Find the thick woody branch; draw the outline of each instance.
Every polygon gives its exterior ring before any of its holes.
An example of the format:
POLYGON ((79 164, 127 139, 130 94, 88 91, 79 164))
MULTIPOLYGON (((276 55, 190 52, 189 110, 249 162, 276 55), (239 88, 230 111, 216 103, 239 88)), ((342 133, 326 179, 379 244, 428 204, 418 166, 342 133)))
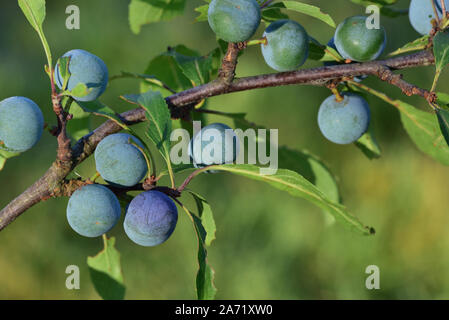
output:
MULTIPOLYGON (((262 75, 238 79, 230 83, 219 79, 210 83, 187 90, 170 96, 166 98, 173 117, 183 113, 178 111, 187 108, 196 102, 209 97, 230 93, 261 88, 289 85, 308 85, 323 86, 332 81, 364 75, 374 75, 387 82, 398 87, 406 94, 416 94, 428 99, 431 93, 406 82, 391 72, 397 70, 434 64, 434 57, 430 51, 423 51, 411 55, 380 61, 339 65, 301 70, 297 71, 262 75)), ((37 203, 50 197, 59 195, 56 191, 63 187, 64 180, 71 171, 93 153, 98 143, 107 136, 120 131, 121 127, 112 121, 108 121, 77 142, 70 151, 71 155, 71 161, 66 162, 56 161, 50 168, 45 175, 9 204, 0 213, 0 231, 4 228, 22 213, 37 203)), ((122 119, 131 125, 145 120, 145 113, 143 109, 137 108, 121 114, 122 119)), ((235 65, 227 70, 232 70, 233 75, 235 71, 235 65)))
POLYGON ((359 63, 331 66, 308 69, 303 69, 298 71, 269 74, 237 79, 232 84, 228 86, 217 81, 175 94, 167 98, 169 104, 176 106, 182 106, 187 105, 192 101, 200 101, 206 98, 223 94, 255 89, 288 85, 309 85, 322 86, 332 80, 365 75, 373 75, 377 76, 380 68, 385 67, 396 70, 430 65, 434 63, 434 58, 432 53, 427 51, 423 51, 418 53, 402 57, 395 58, 382 61, 376 61, 365 63, 359 63))

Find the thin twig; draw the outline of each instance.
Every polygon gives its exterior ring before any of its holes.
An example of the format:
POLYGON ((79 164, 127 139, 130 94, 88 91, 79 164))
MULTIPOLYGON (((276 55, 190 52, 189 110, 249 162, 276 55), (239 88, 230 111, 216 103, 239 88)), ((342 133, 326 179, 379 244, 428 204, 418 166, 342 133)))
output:
POLYGON ((438 10, 436 6, 435 0, 430 0, 432 4, 433 10, 436 18, 435 18, 437 23, 438 25, 440 21, 439 16, 438 10))
POLYGON ((191 173, 185 180, 180 187, 176 188, 179 192, 183 192, 184 190, 193 179, 198 175, 203 172, 208 170, 211 166, 207 166, 200 168, 191 173))

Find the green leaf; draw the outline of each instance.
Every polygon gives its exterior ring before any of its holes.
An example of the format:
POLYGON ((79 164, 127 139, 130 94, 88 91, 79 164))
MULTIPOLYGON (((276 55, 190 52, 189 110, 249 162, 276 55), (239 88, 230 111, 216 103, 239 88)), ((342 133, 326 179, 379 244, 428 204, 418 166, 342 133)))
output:
POLYGON ((120 258, 120 254, 115 247, 115 239, 113 236, 108 240, 104 234, 103 238, 104 242, 104 249, 95 256, 93 257, 88 257, 87 262, 92 281, 96 290, 101 297, 106 300, 120 300, 124 298, 126 288, 125 288, 121 269, 120 258))
POLYGON ((202 223, 202 220, 196 215, 192 213, 184 206, 181 206, 191 219, 195 229, 198 241, 198 258, 199 268, 196 279, 197 296, 199 300, 211 300, 215 297, 217 290, 214 284, 214 271, 208 263, 207 258, 207 251, 205 243, 207 234, 202 223))
POLYGON ((3 170, 4 167, 7 160, 9 159, 20 155, 20 153, 16 152, 6 151, 8 150, 2 150, 0 145, 0 171, 3 170))
POLYGON ((205 199, 205 198, 198 194, 192 191, 188 190, 188 191, 193 197, 196 203, 198 212, 198 216, 200 220, 206 234, 204 238, 204 243, 209 247, 214 239, 215 240, 216 227, 214 219, 212 210, 209 204, 205 199))
POLYGON ((146 24, 162 21, 167 21, 179 15, 182 15, 184 11, 186 0, 132 0, 129 6, 129 21, 132 32, 136 34, 140 33, 141 27, 146 24))
POLYGON ((291 149, 285 146, 281 146, 278 151, 279 167, 283 169, 287 169, 296 172, 312 183, 332 201, 335 202, 340 202, 339 189, 335 178, 328 167, 324 163, 322 160, 308 152, 291 149))
POLYGON ((370 159, 375 159, 380 158, 381 154, 381 150, 379 146, 375 137, 374 130, 372 129, 372 125, 370 125, 370 127, 368 131, 360 138, 355 142, 355 145, 370 159))
POLYGON ((94 114, 94 115, 103 117, 113 121, 122 128, 126 130, 131 130, 124 122, 120 115, 108 106, 104 105, 103 103, 98 100, 94 100, 96 101, 84 102, 80 101, 76 101, 76 105, 77 104, 85 111, 94 114))
POLYGON ((400 111, 401 120, 405 129, 413 141, 421 151, 429 155, 436 160, 445 165, 449 165, 449 149, 441 133, 438 121, 433 114, 420 110, 408 104, 395 99, 394 104, 400 111))
POLYGON ((437 116, 440 126, 441 131, 445 139, 447 144, 449 145, 449 110, 443 109, 436 109, 436 112, 437 116))
POLYGON ((319 61, 344 61, 344 60, 338 52, 333 48, 329 46, 320 44, 318 41, 311 37, 308 38, 310 38, 309 45, 309 59, 319 61))
POLYGON ((279 169, 275 175, 260 175, 260 168, 254 165, 218 165, 204 168, 203 171, 212 170, 220 170, 244 176, 251 179, 265 182, 278 189, 287 192, 293 196, 303 198, 313 203, 322 209, 332 214, 336 220, 350 229, 355 231, 363 235, 370 235, 375 233, 373 228, 365 226, 355 217, 348 213, 345 207, 329 199, 326 195, 310 182, 302 176, 296 172, 284 169, 279 169))
POLYGON ((207 21, 208 19, 208 13, 209 5, 207 4, 205 5, 200 6, 196 8, 195 7, 195 11, 199 13, 199 17, 198 15, 195 19, 196 22, 200 22, 207 21))
POLYGON ((91 128, 90 113, 85 111, 77 104, 73 103, 70 109, 70 113, 74 116, 67 124, 67 131, 70 136, 75 140, 79 140, 90 132, 91 128))
POLYGON ((42 26, 46 15, 45 0, 18 0, 18 3, 25 16, 31 25, 38 33, 42 32, 42 26))
POLYGON ((436 109, 436 112, 440 127, 442 133, 448 145, 449 143, 449 109, 448 111, 449 103, 449 95, 438 91, 437 95, 438 99, 437 100, 438 105, 439 103, 439 108, 436 109), (440 105, 444 105, 444 108, 440 107, 440 105))
POLYGON ((69 66, 70 61, 71 57, 62 57, 58 59, 57 64, 59 67, 59 73, 63 81, 63 86, 60 90, 65 91, 67 88, 68 82, 70 77, 69 66))
MULTIPOLYGON (((199 55, 198 53, 182 45, 171 48, 166 52, 156 57, 150 61, 144 73, 147 74, 152 75, 176 91, 181 91, 192 88, 192 84, 188 77, 183 72, 175 58, 173 52, 187 56, 194 57, 199 55)), ((154 85, 143 83, 141 87, 141 92, 146 92, 151 89, 160 91, 165 97, 172 93, 165 90, 162 90, 154 85)))
POLYGON ((146 116, 149 121, 148 129, 146 133, 148 137, 152 140, 168 164, 170 163, 170 145, 171 123, 171 115, 165 100, 162 96, 160 92, 154 91, 149 91, 145 93, 134 95, 126 95, 122 97, 125 101, 141 106, 146 112, 146 116))
POLYGON ((46 11, 45 4, 45 0, 18 0, 18 3, 25 16, 33 28, 36 30, 43 45, 44 49, 47 59, 48 67, 50 67, 46 69, 50 70, 53 68, 52 61, 52 56, 51 51, 49 45, 42 28, 43 23, 45 19, 46 11))
POLYGON ((67 94, 73 97, 77 98, 81 98, 86 96, 94 89, 92 88, 88 88, 86 84, 79 82, 81 83, 77 83, 77 85, 69 91, 67 91, 67 94))
POLYGON ((389 56, 393 56, 409 52, 415 51, 422 50, 426 48, 429 42, 429 36, 427 35, 410 42, 398 49, 389 54, 389 56))
POLYGON ((196 86, 206 83, 210 81, 212 66, 212 54, 204 57, 196 56, 187 56, 173 50, 169 53, 173 56, 179 67, 187 78, 191 80, 193 85, 196 86))
POLYGON ((324 13, 320 8, 312 5, 294 1, 280 1, 282 2, 275 3, 268 8, 285 8, 289 10, 302 13, 318 19, 324 22, 330 26, 336 29, 336 24, 332 17, 328 14, 324 13))
POLYGON ((449 62, 449 31, 441 31, 436 34, 436 35, 433 40, 433 48, 435 59, 435 64, 437 72, 438 73, 440 73, 443 69, 449 62))
POLYGON ((286 14, 282 13, 281 8, 275 8, 267 7, 266 9, 262 10, 262 19, 267 22, 270 23, 279 20, 286 19, 290 18, 286 14))

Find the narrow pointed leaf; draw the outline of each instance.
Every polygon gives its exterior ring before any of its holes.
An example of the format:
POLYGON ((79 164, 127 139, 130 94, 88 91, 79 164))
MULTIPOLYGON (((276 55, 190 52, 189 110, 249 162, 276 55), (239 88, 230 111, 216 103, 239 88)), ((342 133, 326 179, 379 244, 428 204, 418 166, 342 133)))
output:
POLYGON ((308 4, 303 3, 294 1, 280 1, 282 2, 275 3, 267 8, 285 8, 289 10, 302 13, 318 19, 324 22, 330 26, 336 29, 336 24, 332 17, 328 14, 323 12, 319 7, 308 4))
POLYGON ((171 120, 171 115, 165 100, 159 91, 149 91, 145 93, 134 95, 126 95, 122 97, 125 101, 141 106, 146 111, 146 115, 149 122, 147 133, 147 135, 154 143, 166 161, 169 162, 170 146, 171 120))
POLYGON ((449 63, 449 31, 439 31, 433 40, 433 45, 434 45, 433 49, 435 58, 435 64, 437 72, 441 72, 445 66, 449 63))
POLYGON ((213 170, 224 171, 244 176, 251 179, 265 182, 278 189, 287 192, 293 196, 302 198, 307 200, 333 215, 337 221, 352 230, 363 235, 370 235, 375 233, 373 228, 365 226, 355 217, 348 212, 345 207, 331 200, 321 191, 309 181, 299 174, 293 171, 283 169, 279 169, 275 175, 260 175, 260 168, 254 165, 219 165, 205 168, 204 171, 209 170, 213 170))
POLYGON ((444 138, 441 133, 440 127, 437 118, 433 114, 418 109, 408 104, 395 99, 394 104, 400 111, 401 120, 405 129, 410 137, 419 149, 444 165, 449 165, 449 148, 446 143, 444 138))
POLYGON ((447 144, 449 145, 449 110, 443 109, 437 109, 436 112, 437 116, 440 126, 441 131, 444 137, 447 144))
POLYGON ((214 284, 214 271, 208 263, 207 256, 207 251, 205 242, 207 234, 202 223, 201 219, 196 215, 192 213, 184 206, 181 206, 190 218, 194 226, 198 241, 198 253, 197 257, 198 259, 199 269, 197 273, 196 282, 197 296, 198 300, 213 300, 216 294, 217 290, 214 284))
POLYGON ((389 54, 389 56, 393 56, 413 51, 422 50, 426 48, 429 42, 429 36, 427 35, 410 42, 398 49, 389 54))
POLYGON ((215 240, 216 227, 211 207, 204 197, 194 192, 189 190, 189 192, 195 200, 197 206, 197 210, 198 216, 206 233, 204 241, 207 246, 210 246, 213 240, 215 240))
POLYGON ((42 26, 46 15, 45 0, 18 0, 18 3, 25 16, 31 25, 37 32, 41 32, 42 26))

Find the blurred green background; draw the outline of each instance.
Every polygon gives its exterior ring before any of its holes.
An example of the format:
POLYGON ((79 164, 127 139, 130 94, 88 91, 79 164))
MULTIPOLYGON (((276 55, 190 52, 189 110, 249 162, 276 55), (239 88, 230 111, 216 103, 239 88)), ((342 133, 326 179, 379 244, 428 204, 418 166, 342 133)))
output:
MULTIPOLYGON (((418 151, 403 130, 397 111, 376 98, 369 98, 375 129, 383 151, 382 159, 369 161, 356 147, 334 145, 323 138, 316 123, 318 106, 330 93, 326 88, 290 86, 227 95, 209 99, 209 109, 248 113, 248 119, 269 128, 279 128, 280 144, 310 151, 323 158, 337 177, 345 205, 365 223, 376 227, 377 233, 374 237, 361 237, 338 225, 328 226, 321 211, 304 200, 291 197, 264 184, 225 174, 205 175, 196 179, 190 186, 206 197, 214 209, 218 237, 209 250, 209 261, 216 271, 217 299, 412 299, 449 298, 449 199, 447 185, 449 170, 418 151), (365 287, 365 267, 373 264, 380 267, 380 290, 369 291, 365 287)), ((66 197, 38 204, 0 233, 0 299, 99 299, 90 280, 86 262, 87 256, 96 254, 102 247, 102 240, 83 238, 70 229, 65 217, 66 197), (70 291, 65 288, 66 267, 73 264, 81 268, 81 289, 70 291)), ((193 23, 194 9, 203 1, 189 0, 184 15, 172 21, 145 26, 139 35, 132 34, 128 25, 128 0, 47 0, 47 17, 44 27, 55 58, 74 48, 85 49, 101 57, 107 64, 111 75, 124 71, 143 72, 149 60, 170 46, 184 44, 205 54, 216 47, 215 37, 206 23, 193 23), (79 5, 81 12, 81 29, 73 31, 65 29, 65 8, 70 4, 79 5)), ((195 286, 197 242, 190 220, 182 211, 176 231, 168 242, 156 248, 139 247, 127 239, 120 224, 109 235, 117 236, 117 246, 121 253, 128 299, 195 299, 195 286)), ((38 38, 21 13, 15 1, 2 1, 0 5, 0 99, 17 95, 27 96, 37 102, 44 111, 46 122, 54 124, 51 112, 49 82, 44 70, 45 57, 38 38)), ((4 206, 45 172, 55 156, 55 139, 46 132, 37 147, 7 163, 0 175, 0 206, 4 206)), ((388 51, 393 50, 418 36, 405 16, 397 19, 381 18, 388 33, 388 51)), ((338 24, 347 16, 365 13, 364 9, 346 0, 308 0, 331 14, 338 24)), ((130 107, 117 98, 120 94, 138 93, 139 83, 134 80, 120 80, 112 83, 101 100, 122 112, 130 107)), ((273 72, 265 64, 258 48, 250 47, 239 61, 237 75, 242 76, 273 72)), ((302 15, 290 14, 292 18, 303 24, 312 36, 325 44, 332 36, 333 30, 321 22, 302 15)), ((403 72, 407 79, 423 87, 431 87, 433 66, 403 72)), ((400 97, 400 90, 385 85, 376 79, 367 79, 366 83, 384 90, 391 96, 400 97)), ((88 177, 95 171, 91 158, 76 171, 88 177)), ((424 109, 425 103, 420 99, 401 97, 406 101, 424 109)), ((409 0, 398 2, 398 7, 407 8, 409 0)), ((318 66, 317 62, 308 62, 305 67, 318 66)), ((445 75, 439 84, 448 83, 445 75)), ((228 121, 210 117, 211 121, 228 121)))

